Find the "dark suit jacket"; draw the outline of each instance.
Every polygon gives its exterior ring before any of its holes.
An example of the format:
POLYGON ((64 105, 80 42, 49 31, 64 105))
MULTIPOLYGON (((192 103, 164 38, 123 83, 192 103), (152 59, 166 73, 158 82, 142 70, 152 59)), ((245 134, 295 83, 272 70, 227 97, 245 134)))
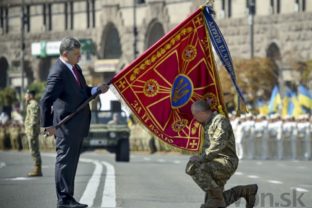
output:
MULTIPOLYGON (((41 111, 41 123, 42 127, 47 127, 55 125, 65 117, 76 110, 78 106, 91 96, 91 87, 88 87, 82 73, 80 68, 77 67, 79 71, 80 75, 80 80, 82 87, 78 86, 74 77, 72 73, 64 63, 59 59, 58 59, 51 69, 48 77, 47 84, 44 94, 41 99, 40 103, 41 111)), ((64 124, 59 128, 57 128, 56 137, 65 137, 70 135, 72 137, 83 137, 87 136, 89 130, 90 122, 91 115, 89 106, 88 105, 75 116, 64 124)))

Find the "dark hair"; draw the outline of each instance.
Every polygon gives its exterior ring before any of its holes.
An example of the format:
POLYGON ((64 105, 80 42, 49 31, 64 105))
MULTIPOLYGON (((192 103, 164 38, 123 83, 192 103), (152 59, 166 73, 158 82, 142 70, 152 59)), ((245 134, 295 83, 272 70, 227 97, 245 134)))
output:
POLYGON ((81 46, 80 42, 76 39, 72 37, 66 37, 62 39, 59 50, 61 55, 66 51, 71 51, 76 48, 78 48, 78 50, 81 46))
POLYGON ((206 112, 211 110, 210 107, 209 102, 208 104, 207 100, 199 100, 195 101, 192 105, 192 106, 201 111, 202 111, 206 112))
POLYGON ((29 88, 26 92, 26 93, 31 95, 34 96, 36 95, 36 92, 33 90, 29 90, 29 88))

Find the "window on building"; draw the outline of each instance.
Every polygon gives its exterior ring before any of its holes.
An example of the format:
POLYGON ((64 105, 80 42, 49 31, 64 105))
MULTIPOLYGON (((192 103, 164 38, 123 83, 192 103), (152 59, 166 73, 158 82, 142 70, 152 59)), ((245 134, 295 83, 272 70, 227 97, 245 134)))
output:
POLYGON ((96 13, 95 8, 95 0, 87 0, 86 3, 86 18, 87 28, 95 27, 95 18, 96 16, 95 11, 96 13))
POLYGON ((90 6, 91 2, 87 0, 86 3, 86 18, 87 28, 90 28, 90 6))
POLYGON ((64 5, 64 22, 65 30, 69 29, 68 28, 68 2, 65 2, 64 5))
POLYGON ((52 29, 52 4, 50 4, 52 3, 48 4, 48 30, 51 31, 52 29))
POLYGON ((51 3, 49 4, 43 4, 43 13, 42 11, 43 19, 43 24, 46 31, 51 31, 52 29, 52 5, 51 3))
POLYGON ((91 0, 92 6, 91 4, 92 10, 92 27, 95 27, 96 25, 96 13, 95 4, 95 0, 91 0))
POLYGON ((30 32, 30 27, 31 29, 30 24, 30 5, 27 5, 26 8, 24 20, 24 24, 26 24, 26 31, 29 32, 30 32))
POLYGON ((306 10, 306 0, 297 0, 295 1, 296 7, 296 11, 301 12, 307 11, 306 10))
POLYGON ((8 12, 8 8, 6 7, 0 7, 0 27, 2 31, 2 33, 7 33, 9 32, 8 21, 9 23, 8 12))
POLYGON ((232 0, 222 0, 221 4, 221 8, 223 15, 222 13, 222 17, 227 18, 231 17, 232 15, 232 0))
POLYGON ((281 11, 281 1, 279 0, 271 0, 270 3, 272 14, 279 14, 281 11))
POLYGON ((145 2, 145 0, 136 0, 136 3, 139 4, 144 4, 145 2))
POLYGON ((246 7, 248 11, 248 14, 255 15, 256 13, 256 0, 246 0, 246 7))
POLYGON ((70 29, 74 29, 74 3, 72 0, 69 5, 69 7, 70 13, 69 11, 70 15, 70 29))
POLYGON ((2 32, 4 28, 4 10, 1 6, 0 9, 0 25, 2 32))

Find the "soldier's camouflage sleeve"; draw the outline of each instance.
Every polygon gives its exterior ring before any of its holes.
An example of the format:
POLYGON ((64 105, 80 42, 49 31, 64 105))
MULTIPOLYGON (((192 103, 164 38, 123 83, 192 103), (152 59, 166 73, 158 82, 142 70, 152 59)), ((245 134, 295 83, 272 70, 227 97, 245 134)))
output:
POLYGON ((228 121, 225 117, 221 116, 217 116, 216 119, 213 120, 210 128, 208 128, 208 131, 213 130, 213 132, 208 132, 208 134, 211 138, 210 139, 210 143, 209 147, 205 149, 204 153, 204 159, 209 161, 216 157, 218 153, 220 153, 227 145, 229 141, 229 132, 231 127, 228 121))
POLYGON ((27 113, 25 121, 25 133, 27 134, 31 137, 35 135, 39 134, 40 130, 40 125, 39 121, 40 109, 38 103, 35 101, 31 101, 29 105, 27 107, 27 113))

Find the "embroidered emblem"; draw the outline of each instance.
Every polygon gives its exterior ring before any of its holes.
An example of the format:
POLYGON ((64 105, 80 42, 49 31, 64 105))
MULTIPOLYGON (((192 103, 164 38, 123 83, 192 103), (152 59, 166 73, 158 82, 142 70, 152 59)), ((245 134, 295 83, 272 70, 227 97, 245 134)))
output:
POLYGON ((193 91, 193 85, 191 81, 187 76, 181 74, 177 76, 173 84, 171 94, 171 104, 173 108, 179 108, 185 105, 190 99, 192 95, 193 91))
POLYGON ((179 120, 172 123, 172 129, 176 132, 180 132, 184 127, 188 125, 188 120, 184 119, 180 120, 179 120))
POLYGON ((157 81, 153 79, 149 79, 151 80, 147 80, 145 84, 143 89, 144 93, 147 97, 152 97, 156 95, 158 93, 159 89, 159 85, 157 81))
POLYGON ((185 61, 191 61, 196 57, 197 53, 196 49, 193 45, 190 45, 186 46, 182 54, 182 59, 185 61))

